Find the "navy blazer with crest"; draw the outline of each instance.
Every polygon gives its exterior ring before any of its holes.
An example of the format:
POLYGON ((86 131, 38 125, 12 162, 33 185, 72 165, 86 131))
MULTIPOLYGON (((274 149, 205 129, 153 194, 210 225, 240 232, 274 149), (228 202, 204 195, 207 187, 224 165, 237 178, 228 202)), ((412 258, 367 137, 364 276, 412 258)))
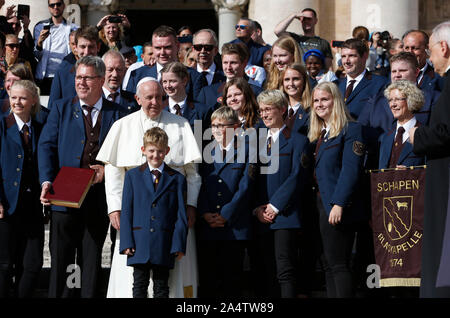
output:
MULTIPOLYGON (((379 169, 389 168, 389 163, 391 155, 393 145, 395 137, 396 130, 395 128, 390 131, 381 135, 380 138, 379 163, 379 169)), ((425 164, 425 157, 417 155, 413 152, 413 145, 407 141, 404 144, 396 165, 413 166, 419 166, 425 164)), ((420 127, 420 122, 416 122, 416 127, 420 127)), ((396 127, 396 124, 393 126, 396 127)))
MULTIPOLYGON (((18 128, 14 115, 12 113, 0 119, 0 176, 2 181, 0 184, 0 199, 6 213, 10 215, 14 213, 16 209, 19 196, 21 179, 22 179, 23 165, 25 157, 22 142, 21 133, 18 128)), ((38 175, 37 170, 37 148, 38 140, 44 125, 45 119, 43 121, 38 121, 32 118, 31 123, 31 129, 30 133, 31 137, 33 156, 33 163, 36 170, 36 176, 38 175)), ((40 117, 46 118, 48 111, 43 111, 40 117)), ((35 181, 37 187, 35 188, 40 189, 39 181, 37 178, 35 181)), ((37 202, 39 202, 39 192, 36 195, 37 202)))
POLYGON ((149 263, 173 268, 175 259, 174 253, 179 252, 185 253, 188 229, 184 198, 187 187, 185 177, 165 164, 158 186, 155 192, 151 171, 147 162, 126 172, 125 177, 122 200, 122 208, 120 218, 120 246, 119 250, 121 253, 128 248, 135 248, 134 256, 128 256, 127 265, 142 264, 149 263))
MULTIPOLYGON (((86 137, 83 115, 79 99, 76 95, 75 97, 59 100, 54 103, 40 137, 38 149, 38 156, 39 176, 41 184, 46 181, 53 182, 59 170, 62 166, 75 167, 79 168, 81 163, 86 137)), ((101 112, 101 127, 99 139, 99 146, 100 148, 109 130, 115 121, 126 115, 123 111, 122 107, 103 98, 103 102, 101 112)), ((67 208, 52 205, 52 209, 59 211, 67 211, 67 208)))
POLYGON ((53 107, 53 103, 57 100, 71 97, 76 95, 75 84, 75 80, 76 70, 75 66, 76 60, 72 52, 64 58, 54 76, 52 82, 48 103, 47 107, 50 109, 53 107))
MULTIPOLYGON (((367 107, 367 103, 369 99, 379 93, 385 86, 387 79, 386 77, 372 74, 368 71, 366 71, 365 75, 352 92, 345 102, 352 117, 357 121, 363 109, 367 107)), ((339 79, 339 83, 338 85, 342 95, 344 98, 347 84, 347 77, 339 79)))
MULTIPOLYGON (((218 213, 227 220, 225 226, 221 228, 211 228, 204 219, 200 220, 199 227, 200 231, 199 236, 201 240, 247 240, 251 238, 251 201, 250 199, 253 195, 253 188, 257 170, 256 165, 250 164, 248 154, 249 152, 248 143, 245 143, 245 150, 238 147, 235 139, 234 149, 228 152, 226 160, 216 160, 212 163, 205 163, 201 164, 202 186, 198 201, 198 210, 200 217, 207 213, 218 213), (240 157, 240 151, 245 151, 245 156, 243 161, 240 157)), ((216 156, 215 147, 211 152, 212 159, 216 156)))
MULTIPOLYGON (((311 178, 312 159, 309 153, 309 141, 305 136, 289 129, 286 126, 280 133, 276 142, 272 144, 272 149, 278 146, 278 157, 279 163, 277 171, 271 174, 259 173, 256 180, 255 199, 255 208, 262 205, 270 203, 278 209, 279 213, 271 224, 264 224, 257 220, 257 225, 255 230, 262 232, 269 230, 301 228, 301 214, 303 211, 301 203, 301 199, 305 188, 310 184, 311 178)), ((266 165, 261 163, 260 169, 266 165)), ((266 145, 266 141, 260 144, 266 145)), ((274 159, 272 157, 271 164, 274 159)))
MULTIPOLYGON (((294 114, 295 119, 294 119, 292 127, 288 127, 292 130, 296 132, 300 133, 305 136, 307 136, 308 132, 309 120, 310 113, 306 111, 300 106, 294 114)), ((285 122, 287 125, 287 118, 286 116, 285 122)))
POLYGON ((351 223, 359 221, 367 220, 368 216, 363 213, 365 211, 362 200, 361 182, 363 170, 364 153, 364 145, 361 124, 354 122, 349 122, 347 127, 342 130, 338 136, 331 138, 325 137, 316 156, 315 163, 315 173, 318 186, 325 211, 328 215, 334 205, 338 205, 344 208, 342 219, 342 223, 351 223))

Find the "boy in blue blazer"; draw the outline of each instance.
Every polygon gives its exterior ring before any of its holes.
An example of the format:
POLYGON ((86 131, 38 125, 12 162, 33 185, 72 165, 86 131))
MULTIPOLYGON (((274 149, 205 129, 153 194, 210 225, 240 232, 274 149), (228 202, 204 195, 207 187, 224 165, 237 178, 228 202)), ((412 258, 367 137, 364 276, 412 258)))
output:
POLYGON ((168 282, 169 272, 174 266, 175 256, 179 260, 185 253, 188 227, 184 199, 184 194, 187 188, 185 177, 164 163, 164 159, 169 151, 167 134, 160 127, 155 127, 144 133, 142 151, 147 160, 144 164, 127 172, 125 176, 122 203, 122 210, 120 219, 121 229, 120 252, 128 256, 127 265, 134 268, 133 298, 146 298, 151 270, 153 274, 153 298, 169 298, 169 287, 168 282))
POLYGON ((235 111, 229 107, 223 105, 213 113, 211 117, 215 147, 208 153, 214 158, 213 163, 204 163, 201 170, 202 178, 202 189, 199 196, 198 209, 201 220, 199 224, 199 238, 200 284, 203 297, 228 296, 236 296, 241 295, 242 288, 244 254, 246 243, 250 238, 251 220, 250 198, 252 194, 253 183, 256 172, 255 166, 249 163, 248 152, 248 145, 240 139, 229 134, 242 125, 235 111))

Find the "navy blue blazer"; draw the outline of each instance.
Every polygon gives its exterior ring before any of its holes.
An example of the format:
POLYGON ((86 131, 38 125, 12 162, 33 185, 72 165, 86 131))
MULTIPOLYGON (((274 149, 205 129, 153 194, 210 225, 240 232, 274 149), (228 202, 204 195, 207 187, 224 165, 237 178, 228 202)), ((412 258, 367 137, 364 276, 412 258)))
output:
POLYGON ((246 45, 249 51, 250 56, 247 64, 252 65, 256 65, 262 67, 263 67, 263 56, 266 51, 270 50, 270 46, 262 46, 262 45, 255 42, 254 42, 251 38, 247 44, 246 44, 242 41, 240 39, 236 39, 228 43, 242 43, 246 45))
POLYGON ((443 88, 444 86, 444 78, 435 72, 433 67, 429 64, 428 65, 427 69, 418 85, 419 88, 423 89, 427 89, 436 90, 440 92, 443 88))
MULTIPOLYGON (((381 135, 380 137, 379 158, 379 169, 389 168, 389 163, 391 155, 392 148, 394 141, 396 129, 395 128, 390 131, 381 135)), ((404 144, 398 160, 396 165, 413 166, 425 165, 425 157, 417 155, 413 152, 413 147, 407 140, 404 144)))
POLYGON ((300 106, 294 115, 293 115, 295 119, 290 124, 288 119, 286 116, 285 122, 288 127, 293 131, 297 132, 305 136, 307 136, 309 128, 309 121, 310 113, 306 111, 300 106))
MULTIPOLYGON (((198 102, 206 105, 211 108, 216 109, 222 103, 224 87, 227 82, 221 82, 223 83, 218 83, 203 87, 197 97, 198 102)), ((252 84, 249 84, 256 97, 262 90, 262 88, 252 84)))
MULTIPOLYGON (((209 128, 211 119, 212 109, 203 104, 191 101, 187 101, 187 105, 183 110, 182 116, 188 120, 193 132, 194 132, 194 120, 202 120, 202 131, 209 128)), ((170 112, 169 106, 165 106, 164 110, 170 112)), ((167 99, 166 102, 167 104, 167 99)))
MULTIPOLYGON (((308 140, 305 136, 285 128, 280 132, 277 142, 272 144, 272 150, 278 143, 279 151, 278 158, 279 162, 278 169, 275 173, 269 174, 263 173, 259 173, 256 180, 255 201, 255 207, 270 203, 278 209, 279 213, 271 224, 264 224, 258 221, 256 222, 258 231, 299 228, 301 227, 301 214, 303 210, 301 203, 302 194, 304 190, 310 183, 311 167, 311 162, 309 152, 309 144, 308 140)), ((266 165, 261 164, 260 168, 266 165)), ((270 164, 273 164, 273 158, 270 164)), ((264 141, 262 144, 267 145, 264 141)))
POLYGON ((61 99, 71 97, 76 95, 75 84, 75 79, 76 71, 75 67, 76 59, 72 58, 73 54, 71 53, 65 57, 59 67, 52 81, 51 89, 48 102, 48 108, 51 109, 55 101, 61 99))
MULTIPOLYGON (((223 162, 203 163, 201 168, 202 180, 202 186, 198 201, 198 210, 200 217, 207 213, 218 213, 228 221, 223 228, 211 228, 203 218, 200 222, 200 239, 205 240, 248 240, 251 236, 251 200, 248 199, 252 197, 254 182, 257 170, 256 165, 249 164, 248 153, 248 145, 245 146, 245 160, 238 160, 238 150, 236 147, 228 152, 226 160, 223 162)), ((215 154, 215 147, 211 153, 214 159, 215 154)))
POLYGON ((363 213, 365 211, 362 199, 361 182, 362 178, 364 155, 364 147, 361 124, 354 122, 349 122, 347 127, 343 129, 338 136, 331 138, 325 137, 316 156, 315 165, 315 173, 318 186, 325 211, 328 215, 334 205, 338 205, 344 208, 342 222, 347 224, 358 221, 367 220, 369 216, 363 213))
MULTIPOLYGON (((156 64, 151 67, 145 65, 139 68, 132 71, 127 85, 126 91, 127 91, 135 95, 136 91, 137 85, 142 78, 147 77, 152 77, 156 79, 158 78, 157 72, 157 68, 156 64)), ((197 78, 201 75, 197 71, 189 67, 188 66, 189 77, 189 81, 186 87, 186 93, 190 100, 197 100, 196 98, 204 84, 201 80, 197 78)))
MULTIPOLYGON (((83 114, 78 97, 76 96, 69 98, 55 101, 39 139, 38 154, 39 177, 41 185, 45 181, 53 182, 59 170, 62 166, 75 167, 79 168, 86 140, 83 114)), ((101 127, 99 141, 100 148, 113 123, 125 115, 119 105, 104 99, 101 111, 101 127)), ((52 205, 52 209, 59 211, 67 211, 67 208, 52 205)))
MULTIPOLYGON (((16 123, 14 115, 12 113, 0 119, 0 177, 2 181, 0 184, 0 200, 7 214, 12 215, 16 209, 19 197, 20 187, 22 176, 24 157, 24 152, 22 144, 21 134, 16 123)), ((36 180, 34 180, 37 189, 41 189, 38 178, 37 157, 37 148, 38 140, 42 130, 44 123, 31 119, 31 136, 33 155, 33 161, 36 174, 36 180)), ((48 111, 41 114, 44 122, 48 111)), ((40 193, 36 193, 36 202, 39 202, 39 197, 40 193)))
MULTIPOLYGON (((352 117, 357 121, 363 109, 367 107, 368 100, 372 97, 379 93, 384 88, 387 81, 387 77, 372 74, 367 70, 363 78, 355 88, 345 102, 347 106, 352 117)), ((345 96, 346 87, 347 83, 347 78, 341 78, 338 85, 340 90, 343 97, 345 96)))
POLYGON ((122 207, 120 219, 121 230, 120 237, 120 253, 129 248, 134 248, 136 253, 132 256, 128 256, 127 265, 149 263, 173 268, 175 259, 174 253, 179 252, 185 253, 188 228, 185 204, 183 196, 187 188, 186 181, 183 175, 169 167, 165 164, 158 187, 155 193, 151 174, 148 164, 144 164, 126 172, 122 200, 122 207))
MULTIPOLYGON (((122 106, 124 113, 129 114, 130 114, 140 109, 141 106, 139 105, 134 97, 134 94, 131 93, 123 90, 120 90, 120 98, 119 105, 122 106)), ((105 99, 107 98, 103 92, 102 94, 105 99)))

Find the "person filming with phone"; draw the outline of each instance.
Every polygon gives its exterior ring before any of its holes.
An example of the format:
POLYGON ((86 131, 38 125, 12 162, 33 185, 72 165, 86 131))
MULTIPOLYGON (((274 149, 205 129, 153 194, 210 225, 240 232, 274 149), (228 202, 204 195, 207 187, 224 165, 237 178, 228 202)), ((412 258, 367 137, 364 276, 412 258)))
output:
POLYGON ((69 36, 71 31, 78 28, 77 25, 69 23, 64 19, 63 14, 65 7, 64 0, 48 0, 48 8, 51 15, 49 19, 43 20, 37 23, 34 28, 35 47, 34 52, 38 62, 35 77, 37 83, 41 90, 41 95, 49 95, 52 81, 55 74, 64 57, 72 52, 69 45, 69 36))
POLYGON ((99 36, 102 41, 99 55, 102 56, 106 52, 111 49, 119 51, 125 43, 130 43, 130 31, 131 25, 128 19, 125 15, 121 14, 115 15, 106 15, 98 22, 97 27, 99 31, 99 36))

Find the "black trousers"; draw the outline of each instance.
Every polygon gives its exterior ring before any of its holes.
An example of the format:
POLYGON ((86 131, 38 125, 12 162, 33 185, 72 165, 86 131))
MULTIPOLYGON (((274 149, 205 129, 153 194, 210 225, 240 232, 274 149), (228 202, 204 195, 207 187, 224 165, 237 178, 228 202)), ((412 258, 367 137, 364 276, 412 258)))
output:
POLYGON ((258 296, 267 296, 287 298, 296 298, 298 242, 298 229, 279 229, 277 230, 272 230, 261 235, 257 238, 256 247, 257 259, 259 259, 259 264, 255 264, 258 272, 257 277, 261 278, 261 284, 258 288, 262 289, 257 292, 258 296))
POLYGON ((72 297, 79 295, 83 298, 93 298, 98 296, 97 291, 98 280, 101 268, 102 248, 106 238, 109 221, 107 214, 105 196, 101 197, 103 184, 93 185, 89 191, 80 209, 70 209, 66 212, 51 211, 50 236, 51 269, 50 273, 49 298, 72 297), (73 264, 77 264, 80 268, 76 271, 73 264))
POLYGON ((165 266, 156 265, 149 263, 144 264, 137 264, 133 265, 133 279, 134 277, 133 286, 133 298, 148 298, 147 292, 149 284, 150 276, 150 272, 152 272, 153 288, 153 298, 169 298, 169 288, 168 284, 169 272, 169 268, 165 266))
POLYGON ((203 240, 199 242, 199 283, 202 297, 210 298, 220 296, 242 296, 243 286, 243 266, 246 241, 232 240, 203 240))
POLYGON ((319 219, 320 231, 322 239, 324 255, 323 264, 325 272, 326 278, 327 294, 328 298, 339 298, 352 297, 354 294, 352 273, 351 270, 351 254, 355 237, 355 231, 350 227, 346 227, 341 224, 334 226, 328 223, 328 216, 323 207, 322 200, 317 195, 317 206, 319 210, 319 219))
POLYGON ((44 225, 42 211, 38 200, 29 193, 24 193, 19 196, 18 205, 15 212, 11 215, 7 215, 2 219, 0 219, 0 298, 8 297, 11 287, 13 287, 15 297, 24 298, 28 298, 32 296, 37 284, 39 276, 43 263, 44 225), (14 277, 14 285, 12 285, 12 277, 14 277))

